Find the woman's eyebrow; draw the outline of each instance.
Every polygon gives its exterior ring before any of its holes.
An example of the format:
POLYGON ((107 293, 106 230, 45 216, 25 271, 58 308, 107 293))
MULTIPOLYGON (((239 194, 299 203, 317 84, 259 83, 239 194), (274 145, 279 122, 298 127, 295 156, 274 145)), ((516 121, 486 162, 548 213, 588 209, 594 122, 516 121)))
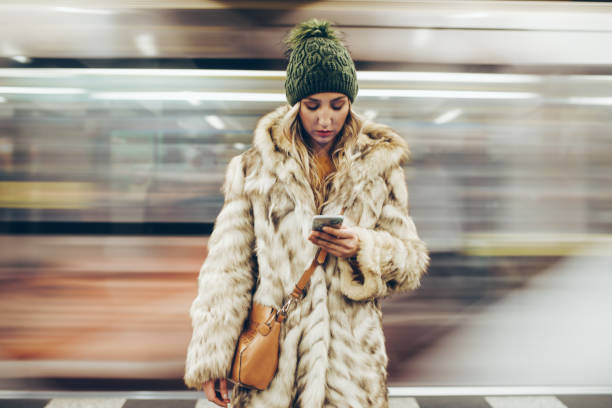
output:
POLYGON ((347 97, 343 96, 339 96, 341 97, 334 98, 331 102, 335 102, 341 100, 343 100, 347 97))

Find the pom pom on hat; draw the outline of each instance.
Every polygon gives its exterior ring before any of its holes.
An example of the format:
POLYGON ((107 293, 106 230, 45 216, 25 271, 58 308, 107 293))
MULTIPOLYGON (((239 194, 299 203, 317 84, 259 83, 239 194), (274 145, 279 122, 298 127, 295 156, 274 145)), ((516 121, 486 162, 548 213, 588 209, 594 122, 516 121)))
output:
POLYGON ((287 37, 286 41, 285 41, 290 50, 292 50, 306 39, 314 37, 327 38, 331 40, 336 40, 340 44, 334 30, 331 27, 329 22, 321 20, 313 19, 302 23, 293 28, 287 37))
POLYGON ((294 105, 298 101, 310 95, 322 92, 337 92, 345 94, 352 102, 357 94, 358 88, 354 64, 347 50, 337 37, 329 22, 313 19, 302 23, 293 28, 286 39, 290 54, 285 85, 287 99, 290 105, 294 105))

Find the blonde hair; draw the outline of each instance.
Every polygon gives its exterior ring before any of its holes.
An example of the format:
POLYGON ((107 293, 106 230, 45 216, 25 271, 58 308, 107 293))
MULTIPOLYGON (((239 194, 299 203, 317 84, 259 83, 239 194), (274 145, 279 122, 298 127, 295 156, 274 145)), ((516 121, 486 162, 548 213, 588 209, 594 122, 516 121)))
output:
POLYGON ((323 180, 319 175, 316 158, 307 138, 307 133, 303 127, 299 115, 301 101, 295 104, 281 125, 281 130, 284 138, 291 141, 291 154, 299 163, 313 191, 317 213, 320 214, 327 201, 327 197, 338 169, 343 166, 350 166, 350 161, 348 153, 352 151, 357 142, 357 137, 362 125, 362 120, 350 106, 348 115, 343 126, 330 150, 333 169, 323 180))

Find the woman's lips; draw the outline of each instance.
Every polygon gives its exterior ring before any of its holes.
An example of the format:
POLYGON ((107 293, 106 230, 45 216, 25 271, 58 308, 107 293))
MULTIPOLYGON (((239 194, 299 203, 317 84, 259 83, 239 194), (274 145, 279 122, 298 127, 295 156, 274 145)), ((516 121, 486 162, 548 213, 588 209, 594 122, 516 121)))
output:
POLYGON ((334 132, 330 130, 319 130, 315 132, 320 136, 328 136, 332 134, 334 132))

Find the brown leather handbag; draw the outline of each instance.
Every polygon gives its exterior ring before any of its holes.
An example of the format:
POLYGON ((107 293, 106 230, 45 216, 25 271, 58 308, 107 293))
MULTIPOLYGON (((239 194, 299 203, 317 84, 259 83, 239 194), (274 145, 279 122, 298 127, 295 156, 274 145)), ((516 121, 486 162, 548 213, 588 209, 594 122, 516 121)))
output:
POLYGON ((280 310, 253 302, 248 321, 238 340, 231 373, 231 380, 241 386, 261 390, 265 390, 269 385, 277 371, 279 354, 279 341, 281 325, 290 309, 303 297, 304 289, 316 267, 324 262, 327 252, 320 247, 309 268, 305 271, 287 300, 280 310))

